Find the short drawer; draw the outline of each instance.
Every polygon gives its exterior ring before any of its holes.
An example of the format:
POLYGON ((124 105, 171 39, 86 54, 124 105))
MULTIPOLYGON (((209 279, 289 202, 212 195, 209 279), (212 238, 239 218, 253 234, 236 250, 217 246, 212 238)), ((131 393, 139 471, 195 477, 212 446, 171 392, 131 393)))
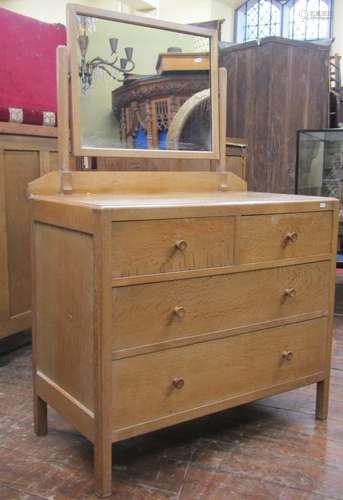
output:
POLYGON ((331 253, 332 227, 332 212, 313 212, 309 213, 268 215, 242 216, 240 225, 239 258, 239 263, 242 264, 278 260, 288 258, 306 257, 316 255, 331 253))
POLYGON ((118 277, 153 274, 180 271, 194 269, 227 266, 233 264, 234 242, 234 217, 210 217, 208 218, 197 218, 165 220, 116 222, 112 226, 112 272, 114 277, 118 277))
POLYGON ((212 405, 237 396, 251 393, 320 373, 324 368, 326 325, 326 319, 319 319, 235 336, 224 339, 200 343, 182 347, 114 361, 112 365, 113 385, 115 392, 113 399, 113 429, 120 429, 151 420, 170 416, 177 412, 190 411, 205 405, 212 405))
POLYGON ((317 312, 321 314, 327 312, 330 269, 329 261, 299 265, 214 276, 113 288, 113 346, 114 350, 168 341, 177 338, 195 336, 210 332, 225 330, 307 313, 317 312))

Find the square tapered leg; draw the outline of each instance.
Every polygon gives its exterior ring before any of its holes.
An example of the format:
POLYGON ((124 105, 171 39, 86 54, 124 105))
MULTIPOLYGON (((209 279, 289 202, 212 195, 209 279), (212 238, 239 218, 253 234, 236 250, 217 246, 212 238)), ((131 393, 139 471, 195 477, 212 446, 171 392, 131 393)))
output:
POLYGON ((112 444, 110 441, 102 442, 95 443, 94 450, 95 481, 95 491, 96 495, 100 498, 104 498, 108 497, 112 495, 112 444))
POLYGON ((34 408, 34 429, 37 436, 42 436, 47 435, 48 431, 47 412, 47 403, 40 398, 40 397, 35 394, 34 396, 34 400, 33 404, 34 408))
POLYGON ((316 418, 319 420, 326 420, 328 416, 329 393, 330 378, 329 377, 324 380, 318 383, 317 384, 316 407, 316 418))

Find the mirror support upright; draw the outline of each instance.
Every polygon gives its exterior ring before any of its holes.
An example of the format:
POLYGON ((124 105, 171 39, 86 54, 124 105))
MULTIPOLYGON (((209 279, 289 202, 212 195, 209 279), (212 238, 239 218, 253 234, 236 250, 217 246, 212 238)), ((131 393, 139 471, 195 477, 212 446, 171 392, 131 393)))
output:
POLYGON ((219 190, 224 191, 228 189, 225 172, 226 172, 226 146, 227 124, 227 72, 226 68, 221 67, 219 70, 219 151, 220 155, 219 159, 216 164, 216 170, 219 175, 219 190))
POLYGON ((61 192, 66 194, 72 192, 70 165, 69 142, 70 133, 69 118, 69 61, 68 50, 66 46, 58 46, 56 50, 57 68, 57 108, 58 130, 58 160, 61 171, 61 192))

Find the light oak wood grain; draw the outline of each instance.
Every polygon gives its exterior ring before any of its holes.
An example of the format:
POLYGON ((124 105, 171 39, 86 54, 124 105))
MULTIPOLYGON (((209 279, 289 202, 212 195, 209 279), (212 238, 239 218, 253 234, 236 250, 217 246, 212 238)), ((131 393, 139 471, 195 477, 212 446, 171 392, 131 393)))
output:
POLYGON ((315 214, 288 214, 263 216, 261 215, 250 217, 242 217, 241 222, 241 233, 239 259, 240 263, 258 262, 268 260, 290 258, 315 255, 330 252, 331 248, 332 234, 332 214, 329 212, 319 212, 315 214), (289 235, 293 235, 295 241, 293 241, 289 235))
POLYGON ((0 147, 6 150, 13 150, 36 151, 57 151, 57 142, 55 137, 50 137, 34 136, 10 134, 5 134, 0 136, 0 147))
POLYGON ((333 332, 334 311, 335 305, 336 261, 337 243, 340 213, 338 207, 332 214, 332 229, 333 233, 331 243, 331 250, 334 257, 331 262, 330 276, 331 286, 329 289, 329 318, 327 328, 325 351, 325 378, 317 384, 316 409, 316 418, 320 420, 326 420, 328 416, 329 406, 329 397, 330 379, 333 332))
POLYGON ((94 263, 92 236, 36 222, 34 249, 36 261, 40 263, 36 268, 34 279, 36 308, 39 312, 36 319, 36 369, 90 410, 94 410, 94 365, 93 354, 94 350, 93 327, 94 301, 93 297, 94 281, 93 267, 94 263))
MULTIPOLYGON (((94 379, 95 423, 94 461, 95 473, 95 491, 100 497, 110 496, 112 492, 112 450, 111 427, 111 408, 117 392, 116 380, 112 384, 111 369, 111 250, 111 222, 108 213, 104 214, 98 211, 96 215, 96 230, 94 236, 94 256, 95 260, 94 275, 94 317, 94 379)), ((116 405, 121 403, 116 400, 116 405)))
POLYGON ((28 329, 31 325, 31 280, 30 247, 30 212, 26 189, 29 182, 46 172, 56 168, 57 142, 55 138, 56 130, 45 127, 28 126, 8 123, 0 125, 0 230, 1 234, 0 243, 0 338, 28 329))
MULTIPOLYGON (((73 234, 77 240, 73 244, 85 263, 89 258, 84 255, 94 252, 93 283, 88 289, 94 299, 93 362, 94 418, 84 411, 85 405, 60 383, 45 375, 35 382, 36 431, 46 432, 45 402, 54 407, 94 442, 96 490, 98 496, 111 495, 111 442, 123 439, 311 383, 318 383, 317 416, 325 419, 328 396, 328 368, 331 346, 333 273, 338 203, 331 199, 239 192, 218 192, 218 177, 200 178, 159 176, 146 180, 147 191, 132 178, 118 174, 108 177, 86 176, 82 178, 72 173, 73 193, 67 196, 58 193, 59 177, 55 175, 34 182, 32 199, 34 224, 73 234), (272 252, 265 261, 240 263, 241 241, 245 234, 242 222, 252 215, 263 216, 267 222, 273 220, 277 212, 282 220, 304 219, 303 226, 318 227, 318 232, 332 239, 330 246, 303 247, 303 253, 276 260, 272 252), (229 240, 228 233, 233 240, 231 264, 219 267, 195 268, 176 271, 161 268, 160 259, 171 240, 177 243, 191 241, 196 256, 208 253, 208 244, 229 240), (123 263, 138 272, 162 270, 166 272, 113 277, 113 268, 122 269, 123 263), (188 395, 178 400, 165 391, 166 379, 175 391, 188 395), (182 190, 183 180, 190 190, 186 195, 182 190), (186 238, 178 233, 179 228, 190 233, 186 238), (83 240, 93 241, 93 245, 81 246, 83 240), (221 377, 228 372, 228 383, 221 377), (203 223, 206 231, 200 232, 203 223)), ((64 252, 65 269, 72 269, 74 262, 73 252, 64 252)), ((77 325, 67 333, 77 339, 83 338, 83 328, 77 325)), ((61 273, 59 257, 49 263, 54 275, 61 273)), ((75 367, 64 366, 66 380, 76 380, 67 372, 75 367)), ((77 369, 80 378, 86 364, 79 362, 77 369)), ((56 307, 48 314, 57 325, 59 319, 54 316, 56 307)), ((269 245, 273 248, 276 236, 271 232, 269 245)), ((42 267, 40 259, 34 255, 35 266, 42 267)), ((39 338, 41 328, 35 328, 34 339, 39 338)), ((35 317, 40 318, 40 307, 37 302, 35 317)), ((58 305, 66 303, 56 292, 58 305)))
POLYGON ((34 407, 36 408, 35 423, 35 431, 37 435, 45 435, 48 433, 47 410, 47 403, 66 418, 76 429, 92 442, 95 442, 95 436, 94 413, 87 408, 76 399, 46 376, 41 371, 36 371, 35 376, 35 381, 36 391, 40 396, 34 396, 34 407))
POLYGON ((138 284, 151 283, 157 283, 166 281, 183 280, 191 278, 210 276, 215 276, 227 274, 231 274, 243 272, 247 272, 252 270, 265 269, 295 265, 303 263, 331 261, 331 254, 323 254, 314 256, 263 262, 238 265, 221 267, 205 268, 164 273, 154 274, 123 277, 113 277, 112 282, 112 287, 119 287, 138 284))
POLYGON ((113 430, 127 427, 191 409, 209 403, 227 399, 231 397, 314 374, 323 369, 325 357, 322 346, 326 336, 326 319, 321 319, 249 334, 241 335, 231 338, 193 345, 113 362, 113 379, 118 389, 117 396, 121 403, 112 407, 112 422, 113 430), (175 377, 184 379, 184 386, 181 390, 174 387, 173 381, 175 377), (292 351, 294 357, 289 361, 284 359, 282 355, 284 351, 292 351))
POLYGON ((58 46, 56 50, 57 76, 58 110, 58 159, 59 169, 62 170, 61 179, 61 184, 60 188, 63 193, 68 194, 72 192, 71 176, 67 174, 71 170, 71 166, 69 152, 69 95, 69 65, 68 50, 66 46, 58 46))
POLYGON ((57 138, 57 128, 53 127, 38 125, 34 125, 5 122, 0 122, 0 134, 5 134, 26 135, 38 137, 52 137, 57 138))
POLYGON ((300 314, 315 312, 326 315, 329 305, 329 297, 328 293, 330 262, 309 264, 211 277, 199 278, 146 285, 135 285, 113 289, 113 350, 149 344, 156 344, 178 338, 203 334, 209 332, 215 332, 245 325, 256 325, 261 322, 294 316, 300 314), (185 315, 180 319, 174 312, 174 307, 184 307, 185 315), (296 297, 288 297, 285 292, 293 288, 296 292, 296 297))
POLYGON ((29 204, 27 199, 26 190, 28 182, 40 176, 39 165, 39 152, 13 151, 10 152, 5 152, 5 168, 6 212, 8 256, 9 289, 10 305, 10 316, 14 316, 18 314, 31 310, 31 271, 30 254, 29 250, 30 246, 30 219, 29 204))
POLYGON ((294 390, 312 384, 317 383, 323 378, 324 372, 320 371, 308 376, 303 377, 295 380, 289 380, 285 382, 271 386, 262 388, 245 393, 241 393, 223 400, 209 402, 205 404, 186 410, 131 426, 112 431, 112 441, 116 442, 146 433, 161 429, 204 416, 233 408, 240 405, 250 403, 271 396, 294 390))
POLYGON ((233 248, 235 221, 233 217, 211 217, 198 219, 180 219, 165 221, 145 221, 117 222, 112 224, 112 273, 114 277, 163 273, 191 269, 230 266, 233 262, 233 248))
MULTIPOLYGON (((4 151, 0 149, 0 232, 1 236, 0 241, 0 318, 2 322, 6 321, 10 316, 9 282, 8 259, 7 227, 6 214, 6 201, 5 178, 5 164, 4 151)), ((6 329, 0 327, 0 338, 6 334, 6 329)))
POLYGON ((265 321, 258 323, 254 323, 227 329, 194 334, 189 336, 182 336, 161 341, 157 343, 139 345, 132 347, 113 350, 112 357, 113 361, 133 356, 165 350, 207 341, 225 338, 251 332, 258 332, 265 329, 294 324, 301 322, 329 316, 321 311, 314 311, 316 312, 304 313, 265 321))
MULTIPOLYGON (((219 179, 224 179, 230 191, 246 191, 246 182, 241 179, 231 172, 227 172, 221 175, 215 172, 132 172, 128 171, 110 172, 83 171, 85 172, 70 172, 73 189, 73 197, 69 197, 71 201, 78 199, 77 194, 88 195, 90 202, 95 194, 97 202, 102 198, 106 201, 106 196, 113 201, 113 195, 155 195, 160 196, 167 193, 177 193, 185 201, 185 194, 194 193, 218 193, 219 179), (231 183, 234 189, 230 189, 231 183)), ((30 184, 30 195, 47 194, 51 195, 60 193, 60 172, 54 172, 30 184)))

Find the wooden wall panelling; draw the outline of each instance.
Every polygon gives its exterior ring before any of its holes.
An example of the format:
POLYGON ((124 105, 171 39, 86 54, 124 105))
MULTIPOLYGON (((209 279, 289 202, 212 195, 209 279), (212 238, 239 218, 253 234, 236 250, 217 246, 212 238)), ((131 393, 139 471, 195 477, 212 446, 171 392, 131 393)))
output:
POLYGON ((295 193, 296 131, 305 128, 326 128, 328 123, 328 102, 329 96, 328 67, 329 48, 306 42, 299 42, 272 37, 261 40, 260 44, 252 42, 222 49, 220 55, 220 65, 228 68, 228 135, 234 137, 246 137, 249 148, 249 153, 247 161, 248 181, 248 189, 253 191, 295 193))

